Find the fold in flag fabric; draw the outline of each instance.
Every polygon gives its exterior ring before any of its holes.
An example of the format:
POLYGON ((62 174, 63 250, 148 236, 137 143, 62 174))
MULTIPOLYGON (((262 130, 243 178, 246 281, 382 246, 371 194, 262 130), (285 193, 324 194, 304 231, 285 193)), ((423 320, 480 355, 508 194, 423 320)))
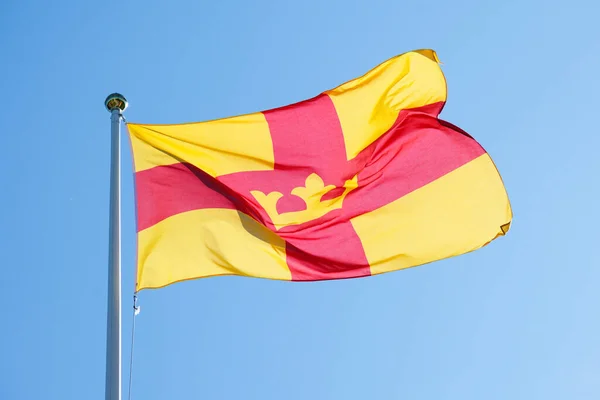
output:
POLYGON ((417 50, 393 57, 360 77, 308 100, 271 110, 205 122, 164 125, 127 123, 134 158, 137 223, 137 268, 136 291, 167 286, 175 282, 212 276, 233 275, 281 280, 308 281, 363 277, 413 267, 473 251, 507 233, 512 219, 511 206, 500 175, 488 153, 467 133, 438 117, 446 101, 446 82, 434 50, 417 50))

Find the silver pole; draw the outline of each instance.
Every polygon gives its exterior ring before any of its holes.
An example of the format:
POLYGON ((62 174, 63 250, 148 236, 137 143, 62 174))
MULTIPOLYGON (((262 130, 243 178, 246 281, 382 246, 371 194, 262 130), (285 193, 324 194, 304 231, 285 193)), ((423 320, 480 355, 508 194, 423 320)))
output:
POLYGON ((120 173, 120 124, 122 113, 127 107, 127 101, 123 96, 114 92, 105 99, 105 106, 111 114, 111 151, 109 229, 108 284, 107 325, 106 360, 106 377, 105 400, 121 400, 121 348, 121 252, 121 206, 120 173))

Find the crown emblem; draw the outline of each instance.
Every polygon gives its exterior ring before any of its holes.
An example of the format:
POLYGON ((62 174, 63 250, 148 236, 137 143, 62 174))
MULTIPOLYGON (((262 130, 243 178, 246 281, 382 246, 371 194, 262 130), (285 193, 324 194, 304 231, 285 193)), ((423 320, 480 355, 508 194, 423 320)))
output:
POLYGON ((358 179, 356 174, 352 179, 346 181, 344 185, 344 192, 339 196, 333 199, 323 200, 320 199, 326 194, 337 187, 334 185, 325 186, 321 177, 314 172, 306 178, 305 187, 296 187, 290 193, 299 197, 306 203, 306 209, 304 210, 279 214, 276 207, 279 200, 284 195, 277 191, 266 194, 260 191, 252 191, 250 192, 266 212, 277 230, 287 226, 300 224, 317 219, 331 211, 342 208, 343 201, 347 194, 358 187, 358 179))

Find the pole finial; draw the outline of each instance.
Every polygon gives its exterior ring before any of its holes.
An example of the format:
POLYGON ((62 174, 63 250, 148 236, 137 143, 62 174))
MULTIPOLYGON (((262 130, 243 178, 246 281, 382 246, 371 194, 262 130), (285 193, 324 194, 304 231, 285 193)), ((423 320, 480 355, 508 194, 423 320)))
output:
POLYGON ((128 103, 124 96, 118 93, 112 93, 106 98, 105 102, 105 106, 109 112, 111 112, 116 109, 118 109, 122 112, 128 107, 128 103))

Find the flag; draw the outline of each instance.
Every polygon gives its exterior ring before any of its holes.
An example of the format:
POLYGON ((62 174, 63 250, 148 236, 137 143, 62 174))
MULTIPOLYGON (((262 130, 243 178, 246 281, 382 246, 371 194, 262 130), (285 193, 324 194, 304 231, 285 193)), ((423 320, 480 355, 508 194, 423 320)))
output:
POLYGON ((438 118, 446 100, 446 82, 434 50, 417 50, 391 58, 360 77, 304 101, 266 111, 203 122, 163 125, 127 123, 134 161, 137 222, 137 268, 136 291, 204 277, 235 275, 279 280, 310 281, 363 277, 420 265, 477 250, 508 231, 513 214, 503 182, 490 156, 477 141, 459 128, 438 118))

